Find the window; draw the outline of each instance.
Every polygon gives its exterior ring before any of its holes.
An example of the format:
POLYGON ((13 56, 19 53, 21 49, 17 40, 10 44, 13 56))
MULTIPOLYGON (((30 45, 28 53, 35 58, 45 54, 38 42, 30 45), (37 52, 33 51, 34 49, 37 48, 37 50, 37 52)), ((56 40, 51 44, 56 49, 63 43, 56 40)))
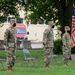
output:
POLYGON ((17 23, 23 23, 23 18, 18 18, 17 21, 17 23))
POLYGON ((10 22, 10 19, 15 19, 15 17, 8 17, 8 22, 10 22))
POLYGON ((24 28, 16 28, 17 34, 26 34, 26 29, 24 28))

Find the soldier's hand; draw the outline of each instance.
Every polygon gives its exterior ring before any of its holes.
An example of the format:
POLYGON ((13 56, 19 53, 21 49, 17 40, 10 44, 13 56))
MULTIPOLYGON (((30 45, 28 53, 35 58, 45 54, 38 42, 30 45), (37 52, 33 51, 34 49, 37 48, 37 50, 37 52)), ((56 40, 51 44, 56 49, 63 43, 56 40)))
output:
POLYGON ((71 46, 70 44, 69 49, 71 46))
POLYGON ((7 45, 6 49, 8 50, 9 48, 7 45))
POLYGON ((67 50, 67 47, 65 47, 65 50, 67 50))
POLYGON ((18 45, 18 42, 14 43, 17 45, 18 45))
POLYGON ((50 48, 47 46, 46 46, 45 45, 46 49, 50 48))
POLYGON ((5 49, 9 49, 9 47, 5 45, 4 46, 5 49))
POLYGON ((4 45, 5 50, 6 48, 6 46, 4 45))
POLYGON ((45 45, 45 43, 43 42, 44 47, 45 45))

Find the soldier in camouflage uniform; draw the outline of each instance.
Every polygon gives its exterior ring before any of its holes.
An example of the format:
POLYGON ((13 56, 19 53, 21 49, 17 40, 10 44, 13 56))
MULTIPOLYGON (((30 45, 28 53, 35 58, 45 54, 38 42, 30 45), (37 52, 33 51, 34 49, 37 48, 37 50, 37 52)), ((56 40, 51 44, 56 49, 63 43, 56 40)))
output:
POLYGON ((51 29, 55 26, 50 22, 48 24, 48 28, 46 29, 45 30, 43 34, 43 39, 44 51, 44 57, 45 67, 48 68, 49 68, 49 64, 51 61, 53 51, 54 43, 54 36, 53 29, 51 29))
POLYGON ((11 18, 9 26, 6 30, 4 34, 4 44, 6 48, 5 48, 7 59, 7 63, 8 71, 13 71, 12 67, 14 66, 16 57, 16 31, 14 27, 15 27, 15 23, 14 25, 15 21, 16 20, 12 19, 11 18))
POLYGON ((65 26, 65 32, 62 37, 63 49, 62 47, 63 55, 63 61, 65 66, 68 66, 68 64, 67 64, 69 59, 71 55, 71 49, 70 44, 71 46, 71 41, 70 34, 67 32, 71 30, 70 29, 68 26, 65 26))

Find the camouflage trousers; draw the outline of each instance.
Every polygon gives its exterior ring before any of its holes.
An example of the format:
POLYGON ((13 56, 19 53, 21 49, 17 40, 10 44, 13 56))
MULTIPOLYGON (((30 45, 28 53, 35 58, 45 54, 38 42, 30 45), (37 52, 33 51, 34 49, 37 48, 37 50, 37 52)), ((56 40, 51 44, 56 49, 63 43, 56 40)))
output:
POLYGON ((63 52, 63 62, 66 63, 67 63, 71 55, 71 48, 68 47, 66 50, 64 46, 62 50, 63 52))
POLYGON ((46 48, 48 49, 44 48, 44 60, 45 64, 47 64, 48 65, 51 61, 52 56, 53 52, 53 47, 49 47, 51 48, 46 48))
POLYGON ((16 57, 16 52, 15 48, 8 48, 10 49, 6 50, 6 54, 7 58, 6 62, 8 67, 13 67, 15 63, 16 57))

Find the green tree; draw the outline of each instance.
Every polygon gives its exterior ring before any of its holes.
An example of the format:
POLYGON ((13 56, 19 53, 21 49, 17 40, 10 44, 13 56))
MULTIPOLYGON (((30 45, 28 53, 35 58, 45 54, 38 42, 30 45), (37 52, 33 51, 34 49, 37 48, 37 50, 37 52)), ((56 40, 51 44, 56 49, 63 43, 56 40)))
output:
POLYGON ((26 14, 26 18, 30 19, 32 23, 37 23, 38 20, 41 19, 47 22, 51 20, 53 20, 57 26, 59 23, 61 26, 61 30, 63 31, 64 30, 64 26, 66 25, 71 27, 72 19, 72 14, 73 0, 2 0, 2 2, 0 2, 0 14, 2 12, 5 17, 5 15, 8 16, 10 14, 17 16, 18 16, 18 5, 17 7, 18 3, 20 6, 24 6, 25 8, 26 14), (31 12, 31 14, 27 15, 29 14, 26 12, 31 12))
POLYGON ((0 0, 0 2, 5 2, 10 0, 0 0))
POLYGON ((0 2, 0 13, 3 13, 4 16, 8 16, 9 14, 14 15, 18 15, 18 11, 16 6, 17 6, 18 3, 17 0, 8 0, 10 1, 6 0, 4 1, 6 2, 0 2))
POLYGON ((73 0, 54 0, 56 7, 58 10, 58 19, 61 25, 61 29, 63 32, 64 29, 65 24, 66 25, 71 27, 72 23, 72 12, 73 4, 73 0))
POLYGON ((73 0, 28 0, 28 1, 25 7, 27 7, 27 10, 31 12, 31 15, 30 13, 29 17, 33 23, 37 22, 38 20, 42 18, 43 19, 47 22, 48 21, 52 20, 56 23, 59 23, 61 25, 61 29, 63 33, 64 27, 66 25, 71 27, 72 19, 72 12, 73 4, 73 0))
POLYGON ((21 7, 21 2, 18 0, 0 0, 0 22, 4 22, 5 21, 7 16, 11 15, 15 15, 17 18, 19 15, 18 9, 21 7))
POLYGON ((53 0, 28 0, 27 4, 25 4, 25 9, 26 7, 28 12, 29 10, 31 13, 29 16, 30 20, 31 18, 32 23, 37 23, 38 20, 41 19, 45 20, 47 23, 49 20, 53 20, 53 21, 57 20, 57 15, 56 17, 57 11, 57 10, 58 9, 54 8, 54 4, 53 0))

